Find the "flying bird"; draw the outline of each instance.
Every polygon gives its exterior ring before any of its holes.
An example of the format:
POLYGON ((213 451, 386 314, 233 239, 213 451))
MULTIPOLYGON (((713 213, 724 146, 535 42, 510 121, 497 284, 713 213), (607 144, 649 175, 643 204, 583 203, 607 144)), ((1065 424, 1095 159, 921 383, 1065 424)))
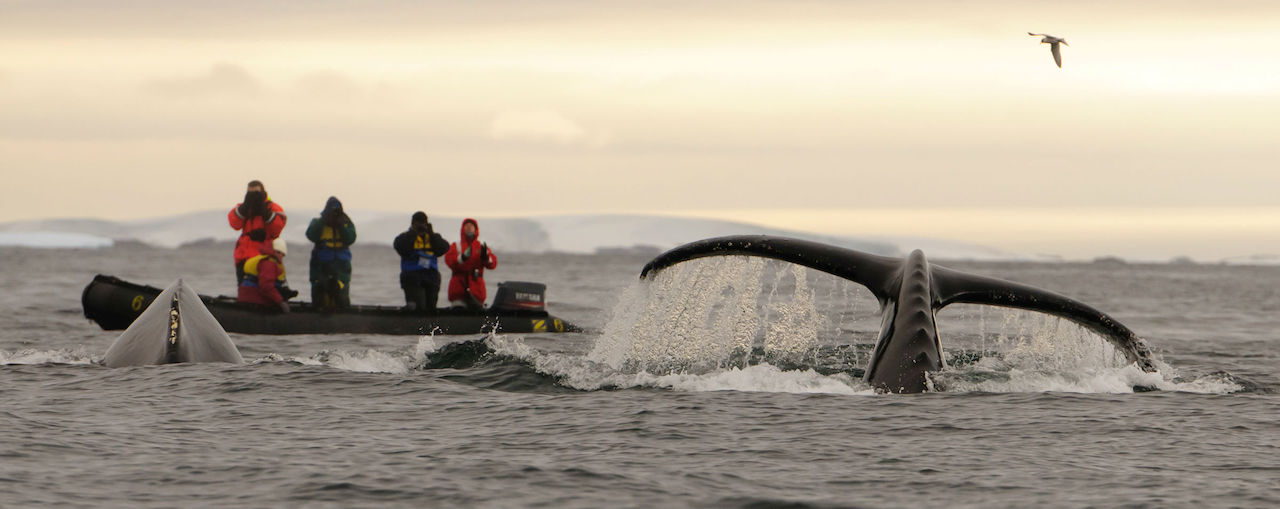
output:
POLYGON ((1028 32, 1029 35, 1043 37, 1041 40, 1042 45, 1046 43, 1051 45, 1051 51, 1056 64, 1060 69, 1062 66, 1061 54, 1059 44, 1070 46, 1065 39, 1045 34, 1039 34, 1028 32))

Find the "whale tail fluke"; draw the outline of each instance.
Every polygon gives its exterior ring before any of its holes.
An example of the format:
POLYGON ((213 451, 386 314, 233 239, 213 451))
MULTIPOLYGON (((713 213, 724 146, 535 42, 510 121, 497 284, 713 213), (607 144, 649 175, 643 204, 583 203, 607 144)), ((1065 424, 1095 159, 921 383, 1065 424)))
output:
POLYGON ((116 367, 191 362, 223 362, 239 363, 244 362, 236 347, 222 327, 208 310, 195 290, 178 279, 162 292, 107 350, 102 363, 109 367, 116 367))
POLYGON ((1140 368, 1151 373, 1156 370, 1152 353, 1143 340, 1129 329, 1104 313, 1083 303, 1055 293, 1026 285, 962 272, 929 264, 921 251, 914 251, 904 259, 885 257, 805 240, 757 235, 712 238, 679 246, 651 260, 640 273, 643 278, 674 264, 693 259, 712 256, 740 255, 772 258, 816 269, 863 285, 880 301, 884 318, 878 341, 863 378, 870 384, 892 392, 921 392, 928 389, 927 372, 943 369, 944 363, 934 317, 935 311, 953 303, 982 304, 1038 311, 1069 320, 1102 336, 1140 368))

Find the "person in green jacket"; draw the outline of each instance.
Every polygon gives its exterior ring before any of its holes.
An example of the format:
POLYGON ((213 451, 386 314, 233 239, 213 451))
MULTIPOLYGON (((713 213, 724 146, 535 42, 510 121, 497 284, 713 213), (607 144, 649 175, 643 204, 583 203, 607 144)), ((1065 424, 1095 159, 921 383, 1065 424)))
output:
POLYGON ((310 266, 310 277, 312 288, 312 301, 315 306, 332 310, 350 307, 349 288, 352 271, 350 245, 356 241, 356 230, 350 219, 344 212, 341 202, 335 197, 330 196, 320 216, 311 221, 306 232, 306 237, 315 244, 311 253, 310 266))

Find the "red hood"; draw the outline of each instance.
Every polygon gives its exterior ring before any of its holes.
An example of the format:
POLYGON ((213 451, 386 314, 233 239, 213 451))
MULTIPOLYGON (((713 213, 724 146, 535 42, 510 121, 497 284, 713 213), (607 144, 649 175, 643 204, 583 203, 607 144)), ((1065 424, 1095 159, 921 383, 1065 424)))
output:
POLYGON ((475 226, 476 238, 478 238, 479 232, 478 224, 476 220, 471 218, 464 219, 460 228, 460 234, 459 238, 464 242, 470 240, 466 238, 465 230, 465 226, 468 222, 475 226))

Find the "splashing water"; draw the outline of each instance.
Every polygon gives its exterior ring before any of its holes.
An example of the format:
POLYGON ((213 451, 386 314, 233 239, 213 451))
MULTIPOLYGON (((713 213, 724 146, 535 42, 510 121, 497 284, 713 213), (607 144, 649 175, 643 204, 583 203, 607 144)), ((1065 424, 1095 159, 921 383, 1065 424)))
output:
POLYGON ((963 320, 951 321, 947 315, 938 320, 939 335, 946 344, 948 365, 962 365, 975 355, 988 362, 997 356, 1003 365, 1016 369, 1035 369, 1059 372, 1099 368, 1120 368, 1129 364, 1123 355, 1103 338, 1069 321, 1042 313, 983 306, 958 306, 957 312, 963 312, 965 307, 975 308, 980 313, 976 331, 967 330, 963 320), (993 327, 987 316, 992 312, 1003 317, 1002 323, 993 327), (952 324, 958 328, 954 331, 948 330, 952 324))
MULTIPOLYGON (((642 386, 698 390, 808 390, 802 387, 830 387, 825 382, 835 382, 841 392, 860 392, 866 388, 851 377, 865 362, 858 350, 819 348, 825 319, 818 309, 804 267, 789 264, 777 273, 765 294, 766 260, 749 257, 719 257, 680 264, 632 285, 622 297, 602 335, 584 361, 540 359, 541 366, 559 374, 567 385, 582 389, 642 386), (786 389, 767 378, 806 372, 824 383, 794 385, 786 389), (847 359, 828 358, 834 354, 858 356, 858 365, 837 373, 824 369, 825 375, 811 371, 834 365, 847 365, 847 359), (793 280, 794 291, 780 291, 793 280)), ((1174 370, 1160 362, 1161 372, 1147 374, 1129 363, 1107 340, 1069 321, 1041 313, 986 306, 955 305, 938 318, 948 368, 929 377, 937 390, 956 392, 1133 392, 1135 388, 1220 393, 1241 389, 1229 378, 1208 376, 1188 381, 1174 379, 1174 370)), ((833 313, 841 321, 835 330, 841 343, 858 340, 842 334, 855 303, 844 285, 835 305, 846 307, 833 313)))
POLYGON ((303 365, 324 366, 340 370, 354 372, 404 374, 422 365, 428 355, 439 348, 432 334, 419 337, 417 342, 409 349, 386 352, 370 348, 361 350, 323 350, 308 357, 288 357, 275 353, 268 354, 254 361, 253 364, 284 362, 289 362, 303 365))
POLYGON ((799 362, 799 358, 813 351, 818 343, 818 334, 821 318, 815 306, 814 295, 808 288, 805 269, 798 265, 791 265, 791 273, 794 278, 796 286, 792 301, 773 304, 771 308, 778 317, 770 323, 764 341, 764 351, 767 356, 772 356, 792 362, 799 362))
MULTIPOLYGON (((724 257, 681 264, 659 273, 650 280, 635 283, 625 292, 588 359, 626 372, 671 373, 705 373, 713 370, 744 366, 762 331, 762 313, 759 309, 765 260, 751 257, 724 257)), ((768 312, 776 317, 763 332, 762 345, 766 355, 795 356, 811 351, 817 345, 820 314, 815 310, 813 292, 808 288, 805 268, 791 265, 790 273, 796 284, 791 300, 775 302, 776 282, 769 295, 768 312)))
POLYGON ((945 336, 948 369, 929 375, 939 389, 954 392, 1026 392, 1049 391, 1095 393, 1134 393, 1135 387, 1171 391, 1221 393, 1242 390, 1242 386, 1227 378, 1208 375, 1189 380, 1178 379, 1172 367, 1157 359, 1158 372, 1144 372, 1131 363, 1109 342, 1075 323, 1042 313, 985 306, 955 306, 947 315, 962 315, 939 318, 939 330, 949 323, 961 329, 945 336), (963 330, 975 324, 964 317, 966 308, 977 309, 976 332, 963 330), (989 314, 995 314, 1002 320, 988 320, 989 314))

